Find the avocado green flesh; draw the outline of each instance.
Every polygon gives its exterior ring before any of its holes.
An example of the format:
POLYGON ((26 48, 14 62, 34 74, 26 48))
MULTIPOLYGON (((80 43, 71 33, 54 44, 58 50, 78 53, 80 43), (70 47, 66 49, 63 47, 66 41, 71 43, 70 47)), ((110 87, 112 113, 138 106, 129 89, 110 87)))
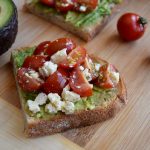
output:
POLYGON ((10 0, 0 0, 0 28, 4 27, 6 24, 7 26, 7 24, 11 18, 13 14, 14 9, 12 3, 12 1, 10 0))
MULTIPOLYGON (((107 106, 112 100, 116 98, 118 92, 117 88, 109 89, 104 89, 94 86, 93 91, 93 95, 89 97, 83 98, 81 100, 74 103, 75 105, 75 111, 87 110, 91 110, 97 107, 107 107, 107 106)), ((24 106, 27 113, 30 117, 40 118, 47 119, 53 118, 55 116, 61 114, 61 112, 59 112, 56 114, 50 114, 46 112, 45 111, 44 109, 46 104, 45 104, 42 106, 40 106, 41 110, 41 111, 35 114, 31 112, 28 108, 27 103, 26 105, 27 100, 34 100, 38 94, 39 93, 28 93, 21 90, 22 95, 24 99, 24 106)), ((32 55, 34 50, 35 50, 35 47, 31 48, 27 48, 22 51, 20 51, 17 53, 13 55, 15 64, 16 64, 17 68, 21 67, 23 63, 25 58, 28 56, 32 55)))
MULTIPOLYGON (((69 11, 65 14, 62 15, 65 17, 66 22, 68 22, 72 24, 77 27, 83 27, 88 25, 92 25, 94 23, 99 22, 106 16, 111 14, 111 10, 110 5, 115 5, 122 2, 122 0, 99 0, 99 2, 98 6, 95 10, 88 13, 80 13, 72 11, 69 11)), ((63 14, 56 11, 56 10, 40 3, 38 0, 32 0, 31 6, 32 4, 34 8, 38 10, 37 11, 42 13, 45 14, 52 13, 56 15, 61 15, 63 14)))

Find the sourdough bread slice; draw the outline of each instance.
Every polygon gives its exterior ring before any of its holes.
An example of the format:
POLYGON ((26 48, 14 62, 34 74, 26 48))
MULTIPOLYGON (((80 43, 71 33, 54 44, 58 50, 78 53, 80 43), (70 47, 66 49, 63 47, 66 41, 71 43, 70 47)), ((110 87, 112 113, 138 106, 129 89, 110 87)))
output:
MULTIPOLYGON (((83 39, 83 40, 88 41, 92 40, 100 31, 106 24, 109 20, 113 14, 119 10, 118 8, 123 4, 115 4, 109 7, 113 7, 111 9, 111 14, 102 16, 97 16, 97 20, 94 23, 83 26, 78 26, 78 27, 74 24, 66 20, 65 15, 60 13, 54 13, 49 9, 44 10, 45 7, 46 9, 46 6, 41 6, 43 7, 39 8, 39 4, 36 4, 39 2, 36 2, 34 3, 35 0, 26 0, 25 4, 25 8, 32 13, 42 18, 47 20, 52 23, 57 25, 62 28, 78 36, 83 39)), ((89 18, 90 19, 92 16, 89 18)))
MULTIPOLYGON (((16 81, 17 88, 24 116, 25 122, 25 134, 29 137, 35 137, 39 136, 48 135, 65 131, 66 130, 91 125, 99 122, 104 121, 114 116, 127 102, 127 93, 125 85, 123 80, 121 76, 117 88, 117 92, 115 96, 110 100, 106 103, 104 102, 100 105, 91 110, 81 110, 75 111, 75 113, 67 115, 63 113, 60 113, 54 116, 48 116, 45 118, 39 118, 33 117, 28 114, 26 110, 26 100, 23 95, 23 92, 19 86, 16 78, 16 74, 19 67, 17 63, 21 60, 15 57, 20 53, 21 57, 21 58, 25 58, 24 52, 31 56, 32 52, 27 50, 34 50, 34 48, 23 48, 12 52, 12 56, 11 58, 13 66, 14 74, 16 81)), ((92 59, 98 62, 106 64, 108 62, 100 58, 96 58, 92 56, 92 59)))

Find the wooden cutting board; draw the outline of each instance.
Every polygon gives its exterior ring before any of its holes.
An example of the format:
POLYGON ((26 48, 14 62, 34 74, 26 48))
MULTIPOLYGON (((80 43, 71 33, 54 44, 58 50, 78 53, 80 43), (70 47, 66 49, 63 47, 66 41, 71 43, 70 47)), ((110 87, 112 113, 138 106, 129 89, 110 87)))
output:
POLYGON ((143 38, 136 42, 126 43, 120 40, 117 34, 116 27, 116 23, 120 15, 126 12, 136 12, 146 17, 150 21, 150 0, 132 0, 124 7, 120 11, 105 27, 103 30, 93 41, 86 43, 69 33, 47 22, 24 11, 23 6, 23 0, 14 0, 18 8, 19 16, 19 32, 16 41, 10 51, 0 57, 0 134, 0 149, 5 150, 13 149, 17 150, 22 149, 50 149, 54 150, 58 149, 65 150, 63 149, 74 150, 82 149, 93 150, 127 150, 150 150, 150 45, 149 47, 150 39, 150 25, 148 25, 147 30, 143 38), (46 40, 53 40, 60 37, 72 37, 79 44, 84 45, 88 50, 88 52, 102 57, 117 66, 126 81, 128 92, 128 104, 116 117, 107 121, 106 122, 83 128, 70 130, 64 133, 35 139, 26 139, 23 134, 23 118, 20 109, 20 105, 18 96, 12 71, 12 67, 9 63, 8 64, 11 50, 20 47, 38 44, 40 42, 46 40))

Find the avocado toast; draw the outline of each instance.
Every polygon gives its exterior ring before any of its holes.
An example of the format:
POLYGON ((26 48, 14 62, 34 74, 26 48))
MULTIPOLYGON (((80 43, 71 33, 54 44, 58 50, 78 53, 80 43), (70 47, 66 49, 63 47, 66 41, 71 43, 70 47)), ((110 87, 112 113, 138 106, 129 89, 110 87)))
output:
POLYGON ((12 52, 12 59, 15 78, 22 108, 25 120, 25 132, 28 137, 33 137, 52 134, 64 131, 69 129, 81 127, 94 124, 108 119, 114 116, 127 102, 127 97, 126 88, 122 78, 119 73, 117 69, 106 61, 100 58, 96 58, 88 55, 83 47, 74 45, 71 39, 62 38, 51 42, 46 41, 35 47, 29 47, 20 49, 12 52), (42 65, 40 66, 38 62, 41 57, 45 59, 45 61, 42 60, 42 65), (32 60, 36 58, 36 63, 39 66, 37 70, 37 65, 33 64, 32 60), (51 48, 55 46, 55 52, 52 53, 51 48), (68 51, 65 59, 63 52, 68 51), (51 65, 49 68, 45 65, 49 63, 51 65), (79 57, 74 57, 75 55, 80 53, 79 57), (110 73, 105 72, 109 68, 110 73), (72 59, 68 61, 68 57, 72 59), (66 63, 66 59, 70 64, 66 63), (66 72, 69 73, 69 75, 66 75, 66 72), (56 75, 58 76, 57 81, 56 79, 56 75), (38 83, 35 87, 35 82, 38 83), (63 44, 60 44, 62 40, 63 44), (82 62, 80 59, 82 56, 82 62), (70 44, 68 47, 68 43, 70 44))
POLYGON ((122 3, 122 0, 98 0, 98 3, 96 8, 90 11, 86 12, 79 12, 73 11, 71 10, 64 13, 60 12, 61 11, 56 11, 56 9, 43 4, 42 4, 40 0, 29 0, 31 1, 26 0, 25 5, 26 8, 32 13, 49 21, 59 26, 64 29, 73 33, 81 38, 86 41, 88 41, 94 38, 99 32, 102 28, 107 22, 112 14, 117 11, 117 7, 122 3))

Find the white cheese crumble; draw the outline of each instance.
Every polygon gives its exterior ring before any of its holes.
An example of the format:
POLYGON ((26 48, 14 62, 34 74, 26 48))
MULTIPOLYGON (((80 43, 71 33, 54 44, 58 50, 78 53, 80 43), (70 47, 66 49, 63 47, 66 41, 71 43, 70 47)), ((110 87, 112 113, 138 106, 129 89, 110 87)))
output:
POLYGON ((30 111, 32 111, 34 113, 40 112, 40 108, 37 102, 30 100, 28 100, 27 103, 28 106, 30 111))
POLYGON ((73 102, 66 101, 64 104, 64 106, 62 110, 64 112, 66 113, 64 114, 70 114, 74 113, 75 109, 75 106, 73 102))
POLYGON ((85 12, 87 9, 87 7, 82 5, 82 6, 79 7, 79 9, 81 12, 85 12))
POLYGON ((73 102, 79 101, 81 99, 80 95, 72 91, 68 91, 71 89, 67 87, 66 86, 63 90, 62 95, 63 100, 73 102))
POLYGON ((85 67, 81 66, 78 68, 82 71, 85 69, 83 68, 85 67))
POLYGON ((46 103, 48 97, 47 96, 45 93, 39 93, 35 99, 35 101, 38 105, 42 105, 46 103))
POLYGON ((112 80, 114 84, 118 84, 120 76, 118 72, 110 72, 110 77, 112 80))
POLYGON ((51 61, 54 63, 58 64, 62 61, 67 58, 67 51, 66 53, 67 48, 65 48, 57 52, 53 55, 51 57, 51 61))
POLYGON ((98 72, 100 69, 101 65, 97 63, 94 63, 95 70, 98 72))
POLYGON ((52 74, 56 71, 58 66, 56 65, 58 64, 54 64, 54 63, 50 61, 46 61, 42 67, 40 69, 39 67, 39 72, 43 77, 47 77, 52 74))
POLYGON ((45 107, 45 111, 49 113, 56 114, 57 112, 56 106, 55 108, 51 103, 47 104, 45 107))
POLYGON ((91 72, 90 74, 89 69, 85 68, 83 71, 83 74, 89 82, 90 81, 92 80, 91 72))

